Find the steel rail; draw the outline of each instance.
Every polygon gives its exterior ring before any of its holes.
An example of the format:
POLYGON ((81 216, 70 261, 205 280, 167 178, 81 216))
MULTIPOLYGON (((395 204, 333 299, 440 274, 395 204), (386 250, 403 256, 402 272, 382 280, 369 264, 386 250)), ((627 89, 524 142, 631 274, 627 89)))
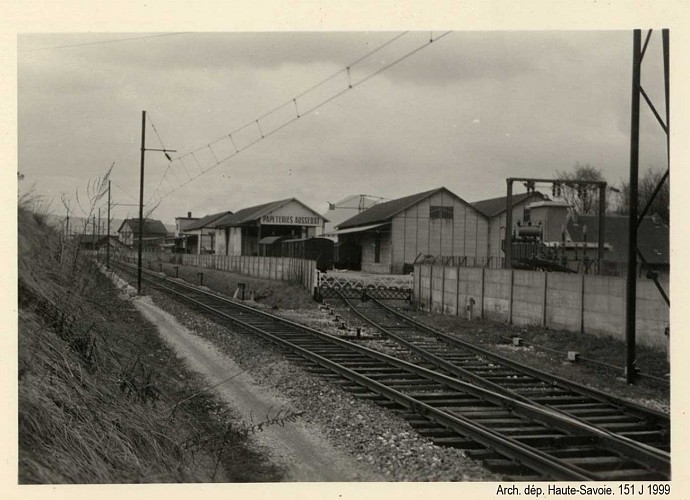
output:
MULTIPOLYGON (((581 468, 535 448, 531 447, 460 415, 445 412, 341 365, 318 354, 272 334, 263 328, 251 324, 170 287, 152 280, 155 286, 184 299, 243 328, 259 334, 298 353, 303 357, 400 405, 422 415, 426 418, 488 447, 534 470, 548 473, 550 477, 566 479, 601 479, 601 475, 581 468)), ((220 295, 186 284, 159 277, 160 281, 166 281, 191 292, 215 299, 236 310, 273 321, 346 348, 369 357, 414 373, 452 389, 476 396, 505 408, 514 413, 519 413, 538 421, 550 412, 479 387, 362 346, 346 341, 319 331, 230 300, 220 295)), ((666 465, 651 460, 642 464, 643 468, 667 476, 666 465)), ((568 427, 568 422, 559 415, 550 415, 561 420, 559 426, 549 422, 548 427, 568 427)), ((598 435, 589 433, 593 438, 606 440, 606 436, 598 435)), ((578 425, 577 431, 584 430, 578 425)))
POLYGON ((634 440, 602 428, 561 410, 534 401, 526 397, 459 366, 420 347, 384 327, 362 313, 345 297, 341 295, 342 300, 361 318, 423 359, 452 374, 469 380, 473 383, 489 389, 506 397, 540 409, 544 412, 543 416, 551 416, 545 423, 552 425, 565 431, 574 432, 578 430, 584 430, 598 436, 609 446, 617 451, 637 460, 650 461, 656 465, 661 470, 670 468, 670 454, 655 447, 634 440))
POLYGON ((610 404, 620 409, 629 410, 636 416, 656 420, 665 424, 664 427, 670 428, 669 415, 617 397, 566 379, 562 377, 530 367, 475 345, 452 336, 447 333, 433 328, 398 311, 374 298, 368 298, 387 311, 436 337, 474 352, 482 356, 505 365, 513 369, 527 374, 552 385, 558 384, 568 389, 599 400, 604 403, 610 404))

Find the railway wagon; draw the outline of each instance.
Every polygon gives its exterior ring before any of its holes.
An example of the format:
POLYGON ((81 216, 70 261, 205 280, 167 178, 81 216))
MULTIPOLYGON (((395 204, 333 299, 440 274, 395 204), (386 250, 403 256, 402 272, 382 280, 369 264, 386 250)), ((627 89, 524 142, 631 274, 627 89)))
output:
POLYGON ((314 260, 317 262, 317 268, 321 271, 325 271, 333 268, 334 242, 327 238, 322 238, 315 237, 311 238, 306 238, 283 240, 274 244, 280 247, 280 252, 281 256, 314 260))

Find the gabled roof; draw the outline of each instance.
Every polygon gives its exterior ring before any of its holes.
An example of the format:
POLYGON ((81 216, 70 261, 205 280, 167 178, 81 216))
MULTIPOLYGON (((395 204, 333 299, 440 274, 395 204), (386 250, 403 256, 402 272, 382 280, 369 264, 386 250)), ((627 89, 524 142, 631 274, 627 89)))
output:
POLYGON ((263 216, 272 212, 293 201, 301 205, 326 221, 328 220, 321 216, 315 211, 294 197, 286 199, 262 204, 242 209, 233 214, 229 214, 216 220, 206 227, 218 227, 237 226, 258 220, 263 216))
MULTIPOLYGON (((500 197, 482 200, 471 203, 473 207, 491 218, 505 212, 507 198, 506 196, 500 197)), ((533 193, 528 193, 514 194, 512 197, 513 206, 517 205, 525 201, 531 196, 535 196, 544 199, 544 195, 537 191, 533 193)))
POLYGON ((187 231, 201 229, 207 227, 211 227, 212 224, 219 219, 227 215, 231 215, 234 213, 231 211, 225 211, 214 214, 207 215, 197 220, 186 227, 181 231, 187 231))
MULTIPOLYGON (((670 264, 669 235, 669 227, 662 223, 655 223, 652 217, 645 217, 638 228, 638 247, 647 262, 651 264, 670 264)), ((604 241, 612 247, 611 251, 605 256, 606 260, 620 262, 627 261, 628 243, 628 216, 605 216, 604 225, 604 241)), ((570 219, 566 228, 572 241, 580 243, 584 241, 584 226, 587 226, 587 243, 598 243, 598 216, 585 216, 579 215, 577 221, 570 219)))
POLYGON ((379 203, 341 223, 337 227, 340 229, 383 222, 387 221, 397 214, 433 195, 440 191, 444 191, 466 203, 466 202, 443 186, 435 189, 411 195, 385 202, 379 203))
MULTIPOLYGON (((144 219, 143 224, 143 235, 161 235, 166 236, 168 232, 165 226, 161 221, 153 219, 144 219)), ((124 225, 127 223, 134 233, 138 235, 139 229, 139 220, 138 219, 125 219, 116 232, 120 233, 124 225)))

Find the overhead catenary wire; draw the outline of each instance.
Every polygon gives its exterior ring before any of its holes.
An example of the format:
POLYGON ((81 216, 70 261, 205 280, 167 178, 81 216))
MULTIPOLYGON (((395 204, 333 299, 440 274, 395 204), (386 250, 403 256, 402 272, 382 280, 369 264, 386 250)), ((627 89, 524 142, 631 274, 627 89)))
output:
POLYGON ((162 33, 158 34, 126 38, 112 39, 97 41, 55 46, 43 47, 39 47, 30 49, 18 50, 21 53, 51 50, 73 48, 112 43, 125 42, 156 38, 186 34, 189 32, 176 32, 172 33, 162 33))
POLYGON ((170 170, 178 182, 176 187, 167 179, 172 188, 172 192, 162 188, 163 179, 149 197, 148 205, 151 200, 155 200, 155 205, 159 205, 163 199, 192 181, 259 142, 267 138, 308 114, 327 104, 393 66, 414 55, 434 42, 438 41, 447 36, 452 31, 447 31, 433 38, 426 39, 419 45, 375 70, 353 81, 352 76, 352 68, 383 49, 389 46, 410 32, 400 33, 343 68, 294 97, 236 129, 211 142, 189 152, 179 155, 170 162, 163 175, 165 180, 170 170), (307 109, 301 109, 298 105, 298 100, 304 98, 311 92, 345 72, 348 76, 346 83, 341 90, 332 90, 333 94, 318 102, 307 109), (191 156, 199 167, 199 173, 182 183, 174 172, 178 162, 186 170, 183 159, 191 156), (294 105, 294 110, 290 118, 272 128, 264 129, 259 123, 287 106, 290 110, 294 105), (256 137, 245 144, 238 144, 236 138, 250 126, 254 126, 256 137), (225 156, 218 155, 213 148, 219 149, 224 141, 228 142, 227 146, 232 152, 225 156), (201 162, 196 155, 208 149, 212 158, 210 162, 201 162))

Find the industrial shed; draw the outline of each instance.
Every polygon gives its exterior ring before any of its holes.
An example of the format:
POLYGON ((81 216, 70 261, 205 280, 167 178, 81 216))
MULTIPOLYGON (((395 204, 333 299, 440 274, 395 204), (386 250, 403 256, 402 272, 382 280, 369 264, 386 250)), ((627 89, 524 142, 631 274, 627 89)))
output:
POLYGON ((287 236, 293 238, 308 238, 315 237, 317 228, 322 228, 326 220, 319 214, 295 198, 289 198, 242 209, 233 214, 229 214, 218 219, 208 226, 215 228, 215 253, 219 255, 260 255, 260 243, 262 239, 269 237, 287 236))
MULTIPOLYGON (((359 254, 359 266, 363 272, 398 274, 408 272, 419 255, 429 255, 440 257, 468 257, 474 259, 486 259, 488 252, 488 217, 445 187, 435 189, 378 204, 340 224, 335 232, 339 239, 339 263, 344 261, 343 255, 355 249, 359 254)), ((358 261, 349 255, 347 259, 350 263, 358 261)))
MULTIPOLYGON (((489 221, 488 244, 488 255, 492 260, 494 264, 492 267, 502 267, 504 256, 503 242, 505 238, 506 212, 506 205, 507 197, 498 197, 474 202, 470 205, 487 216, 489 221)), ((525 222, 530 221, 530 211, 529 207, 531 203, 541 201, 545 199, 544 195, 538 191, 530 193, 514 194, 512 198, 512 219, 515 225, 518 221, 525 222)))

